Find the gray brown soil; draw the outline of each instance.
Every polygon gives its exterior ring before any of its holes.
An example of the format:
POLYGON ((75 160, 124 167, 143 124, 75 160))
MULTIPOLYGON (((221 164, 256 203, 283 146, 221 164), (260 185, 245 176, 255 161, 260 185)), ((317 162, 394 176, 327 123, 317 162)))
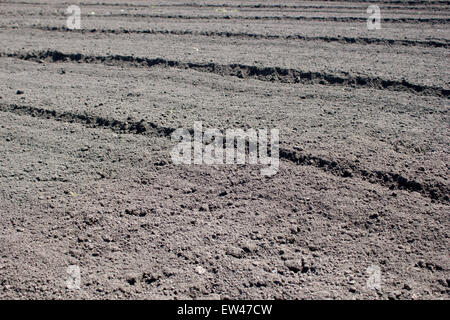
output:
POLYGON ((361 1, 132 1, 115 0, 85 1, 80 5, 82 30, 68 31, 64 9, 78 2, 42 1, 1 1, 0 6, 0 299, 440 299, 450 298, 449 226, 450 96, 449 50, 450 40, 450 3, 446 1, 380 1, 382 30, 368 31, 366 25, 368 3, 361 1), (182 127, 192 130, 194 121, 203 121, 203 128, 276 128, 280 130, 280 170, 275 176, 265 177, 256 165, 175 165, 170 158, 172 130, 182 127), (66 288, 68 265, 80 266, 81 289, 66 288), (371 265, 381 269, 381 286, 377 290, 367 285, 371 265))

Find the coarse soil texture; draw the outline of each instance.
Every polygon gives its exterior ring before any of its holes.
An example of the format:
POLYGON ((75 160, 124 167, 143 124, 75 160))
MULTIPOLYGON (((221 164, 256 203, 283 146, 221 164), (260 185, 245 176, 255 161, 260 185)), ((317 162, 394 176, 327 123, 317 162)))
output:
POLYGON ((0 1, 0 299, 450 299, 449 229, 450 99, 450 1, 379 0, 381 29, 367 30, 367 1, 259 1, 142 1, 106 0, 96 1, 0 1), (260 175, 261 165, 178 165, 171 160, 172 134, 178 127, 193 131, 194 121, 201 121, 204 129, 278 129, 280 133, 279 171, 273 176, 260 175), (66 8, 77 4, 81 10, 81 30, 68 29, 66 8), (76 266, 80 272, 80 288, 68 285, 73 276, 68 266, 76 266))

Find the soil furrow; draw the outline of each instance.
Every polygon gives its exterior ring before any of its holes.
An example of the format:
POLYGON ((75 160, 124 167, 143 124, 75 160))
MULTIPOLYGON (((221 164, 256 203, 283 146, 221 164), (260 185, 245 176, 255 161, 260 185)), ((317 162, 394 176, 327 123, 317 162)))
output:
MULTIPOLYGON (((301 4, 297 5, 261 3, 249 4, 239 3, 241 4, 227 3, 179 3, 157 4, 127 3, 116 3, 94 2, 92 3, 80 2, 79 6, 97 7, 101 6, 108 7, 131 7, 135 8, 172 7, 183 8, 183 7, 206 8, 232 8, 277 9, 334 9, 338 10, 343 9, 352 9, 365 8, 364 2, 361 2, 361 7, 350 6, 320 5, 301 4)), ((443 5, 444 6, 449 4, 445 2, 383 2, 377 2, 382 9, 423 10, 442 10, 443 5), (387 5, 385 4, 405 4, 407 5, 387 5), (417 6, 413 6, 414 3, 417 6)), ((15 5, 35 5, 44 6, 55 5, 47 2, 31 2, 21 1, 19 2, 9 2, 6 4, 15 5)), ((70 3, 60 3, 60 5, 70 5, 70 3)))
MULTIPOLYGON (((288 20, 299 21, 313 21, 336 22, 366 22, 368 17, 335 17, 329 16, 325 17, 315 16, 249 16, 227 15, 200 15, 196 16, 194 15, 172 14, 135 14, 121 13, 119 14, 102 14, 90 15, 86 16, 91 18, 100 17, 149 18, 195 20, 267 20, 284 21, 288 20)), ((450 23, 450 18, 381 18, 381 23, 421 23, 442 24, 446 24, 450 23)))
POLYGON ((412 192, 418 192, 423 195, 432 199, 442 202, 449 202, 448 195, 450 191, 448 187, 440 183, 424 183, 412 180, 395 173, 379 170, 371 172, 361 168, 350 162, 342 163, 332 160, 322 158, 312 155, 305 154, 294 150, 280 148, 280 158, 286 160, 302 165, 311 165, 322 169, 336 176, 349 177, 355 177, 377 184, 388 187, 392 190, 406 190, 412 192))
MULTIPOLYGON (((138 18, 163 19, 196 20, 248 20, 271 21, 309 21, 332 22, 343 22, 347 23, 352 22, 367 22, 367 17, 356 17, 350 16, 344 17, 322 16, 246 16, 230 14, 216 15, 196 15, 174 14, 157 14, 135 13, 128 13, 123 13, 91 14, 82 16, 89 19, 96 19, 100 17, 114 18, 113 17, 129 18, 133 19, 138 18)), ((381 23, 405 23, 418 24, 422 23, 437 24, 446 24, 450 23, 450 18, 408 18, 404 17, 400 18, 391 18, 381 17, 381 23)), ((35 14, 37 13, 21 13, 20 16, 37 16, 41 17, 46 16, 65 17, 65 14, 50 12, 35 14)))
MULTIPOLYGON (((279 155, 280 159, 304 166, 312 166, 338 177, 349 178, 357 178, 390 188, 392 190, 404 190, 410 192, 417 192, 434 200, 445 203, 449 201, 449 188, 441 183, 435 182, 429 183, 414 181, 395 173, 378 170, 373 172, 360 168, 353 163, 346 161, 345 163, 319 157, 309 154, 286 148, 280 148, 279 155)), ((155 135, 161 137, 169 138, 176 129, 162 126, 155 123, 143 120, 139 121, 124 121, 97 116, 67 112, 61 112, 31 106, 27 106, 12 104, 0 104, 0 111, 13 113, 19 115, 26 115, 39 118, 65 122, 70 123, 77 123, 92 128, 102 128, 111 130, 117 133, 149 135, 155 135)))
POLYGON ((100 56, 86 55, 79 53, 66 54, 59 51, 48 50, 44 51, 38 51, 7 53, 0 53, 0 56, 39 62, 43 60, 51 62, 58 62, 73 61, 87 63, 100 63, 110 65, 115 65, 152 67, 157 66, 184 69, 190 69, 202 72, 212 73, 224 76, 231 76, 241 78, 272 82, 285 83, 318 84, 332 86, 343 86, 357 88, 364 88, 405 92, 421 95, 428 95, 449 98, 450 94, 450 89, 438 87, 421 85, 412 83, 405 80, 389 80, 378 77, 356 76, 346 73, 339 75, 321 72, 307 72, 300 70, 275 67, 262 67, 239 64, 230 64, 204 63, 186 62, 171 60, 160 58, 145 58, 139 57, 118 55, 100 56))
POLYGON ((140 121, 123 121, 114 119, 110 119, 98 116, 93 116, 68 112, 62 112, 29 106, 25 106, 13 104, 0 104, 0 110, 3 112, 8 112, 20 115, 27 115, 39 118, 48 119, 65 122, 82 124, 88 127, 97 128, 106 128, 118 133, 155 135, 161 137, 165 137, 170 136, 174 129, 159 126, 154 123, 142 120, 140 121))
POLYGON ((145 29, 141 30, 131 29, 97 29, 75 30, 71 30, 65 27, 47 26, 34 26, 31 28, 46 31, 70 32, 93 33, 118 34, 149 34, 186 35, 205 36, 209 37, 213 36, 231 38, 236 38, 261 39, 265 40, 276 39, 290 40, 309 41, 337 42, 344 44, 354 44, 369 45, 374 44, 378 45, 405 46, 435 47, 440 48, 449 48, 448 40, 432 41, 391 39, 379 38, 357 37, 305 36, 300 34, 290 35, 268 34, 262 34, 243 32, 231 32, 225 31, 221 32, 211 31, 172 30, 163 30, 145 29))

